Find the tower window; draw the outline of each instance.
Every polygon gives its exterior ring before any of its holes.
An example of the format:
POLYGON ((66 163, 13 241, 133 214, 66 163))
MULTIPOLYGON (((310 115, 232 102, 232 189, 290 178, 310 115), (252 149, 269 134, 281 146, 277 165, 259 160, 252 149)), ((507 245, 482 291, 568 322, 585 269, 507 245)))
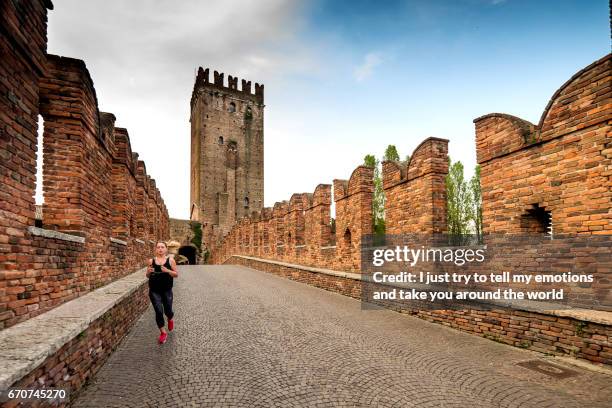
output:
POLYGON ((244 199, 244 206, 245 208, 249 207, 249 199, 250 198, 246 197, 244 199))
POLYGON ((236 104, 233 102, 232 101, 229 105, 228 112, 232 113, 236 112, 236 104))
POLYGON ((225 144, 224 143, 224 140, 222 136, 219 136, 218 140, 218 144, 221 145, 225 144))

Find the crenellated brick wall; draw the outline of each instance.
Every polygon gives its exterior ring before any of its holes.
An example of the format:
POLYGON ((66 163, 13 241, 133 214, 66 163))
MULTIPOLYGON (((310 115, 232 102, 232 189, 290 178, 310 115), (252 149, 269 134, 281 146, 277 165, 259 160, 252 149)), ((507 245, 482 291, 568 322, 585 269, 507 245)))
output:
POLYGON ((154 181, 147 175, 145 166, 132 151, 127 130, 115 127, 116 118, 112 113, 99 112, 95 87, 85 64, 80 60, 46 54, 47 9, 52 8, 51 1, 34 0, 19 2, 1 2, 0 9, 0 175, 0 330, 33 317, 117 279, 143 266, 146 258, 152 254, 154 240, 168 238, 168 212, 154 181), (43 185, 42 228, 35 227, 35 187, 38 134, 37 122, 39 113, 44 119, 43 142, 43 185))
POLYGON ((446 233, 446 196, 445 177, 448 172, 448 140, 435 138, 428 138, 417 147, 407 163, 387 161, 383 162, 383 187, 385 194, 385 218, 387 234, 434 233, 446 233))
POLYGON ((515 233, 540 231, 539 215, 552 217, 553 234, 612 234, 612 200, 610 128, 612 113, 612 64, 610 54, 578 72, 554 94, 543 113, 538 126, 512 115, 493 113, 475 119, 476 131, 477 158, 480 165, 483 202, 484 231, 490 233, 515 233))
MULTIPOLYGON (((335 234, 331 229, 330 207, 332 198, 332 184, 319 184, 313 193, 292 194, 290 201, 277 202, 274 206, 242 218, 212 251, 213 262, 221 263, 233 255, 248 255, 311 266, 351 271, 361 271, 361 237, 372 234, 373 169, 360 165, 353 172, 348 180, 333 180, 333 198, 336 207, 335 234)), ((387 229, 395 233, 406 232, 436 233, 445 231, 446 219, 444 178, 448 171, 447 140, 428 138, 416 149, 409 164, 385 162, 383 178, 387 196, 387 229), (409 211, 412 205, 416 207, 415 211, 409 211)))
MULTIPOLYGON (((484 273, 510 271, 523 274, 556 273, 592 274, 595 282, 585 285, 556 285, 566 291, 566 299, 579 309, 570 310, 534 311, 527 306, 501 310, 451 310, 407 309, 401 310, 427 320, 519 347, 557 355, 567 355, 607 365, 612 364, 610 321, 611 290, 608 236, 612 233, 612 152, 610 140, 612 120, 612 56, 608 55, 578 72, 553 95, 537 125, 511 115, 494 113, 475 119, 477 158, 480 165, 483 202, 484 243, 489 245, 490 262, 466 266, 465 271, 484 273)), ((348 181, 334 180, 333 191, 336 208, 336 233, 332 238, 329 222, 332 189, 330 185, 319 185, 313 194, 295 194, 289 203, 280 203, 238 223, 213 251, 213 261, 243 264, 357 298, 362 288, 360 278, 350 278, 345 272, 362 272, 358 246, 363 236, 371 233, 372 170, 359 167, 348 181), (248 243, 256 236, 263 244, 254 252, 248 243)), ((408 162, 383 162, 383 186, 385 194, 385 220, 389 243, 400 234, 422 237, 446 232, 446 192, 444 180, 448 172, 447 139, 428 138, 419 145, 408 162)), ((514 282, 511 287, 524 288, 514 282)))
POLYGON ((50 1, 19 2, 4 1, 0 3, 0 197, 0 242, 2 246, 0 263, 7 261, 6 257, 8 252, 21 253, 18 249, 10 250, 10 245, 17 245, 24 235, 24 230, 30 225, 34 225, 34 199, 37 135, 38 96, 39 92, 38 79, 47 73, 46 56, 46 45, 47 7, 52 7, 50 1))

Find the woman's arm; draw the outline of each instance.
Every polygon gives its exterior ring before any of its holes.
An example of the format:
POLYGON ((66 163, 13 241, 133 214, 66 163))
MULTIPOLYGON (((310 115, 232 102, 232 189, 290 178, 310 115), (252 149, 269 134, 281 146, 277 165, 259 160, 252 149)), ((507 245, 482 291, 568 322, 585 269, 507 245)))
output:
POLYGON ((173 278, 178 278, 178 273, 176 261, 175 262, 174 258, 170 258, 171 270, 168 269, 162 266, 162 271, 169 273, 173 278))

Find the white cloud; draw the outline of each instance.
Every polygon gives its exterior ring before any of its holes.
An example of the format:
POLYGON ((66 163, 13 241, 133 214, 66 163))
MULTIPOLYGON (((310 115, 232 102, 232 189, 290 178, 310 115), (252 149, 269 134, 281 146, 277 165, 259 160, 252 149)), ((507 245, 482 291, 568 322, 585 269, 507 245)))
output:
POLYGON ((380 54, 376 53, 369 53, 365 55, 363 63, 354 69, 353 76, 359 83, 370 77, 375 67, 381 64, 383 60, 380 54))

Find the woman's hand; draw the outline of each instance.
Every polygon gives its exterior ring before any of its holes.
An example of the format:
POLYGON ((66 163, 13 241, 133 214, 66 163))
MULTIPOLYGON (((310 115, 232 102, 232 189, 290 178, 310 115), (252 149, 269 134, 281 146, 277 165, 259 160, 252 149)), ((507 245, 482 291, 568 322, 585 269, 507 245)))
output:
POLYGON ((161 268, 162 271, 170 274, 173 278, 177 278, 178 277, 178 273, 175 260, 172 258, 171 257, 170 262, 172 269, 169 269, 163 266, 161 268))
POLYGON ((147 278, 150 277, 151 273, 155 270, 154 269, 152 265, 149 265, 147 268, 146 272, 146 276, 147 278))

